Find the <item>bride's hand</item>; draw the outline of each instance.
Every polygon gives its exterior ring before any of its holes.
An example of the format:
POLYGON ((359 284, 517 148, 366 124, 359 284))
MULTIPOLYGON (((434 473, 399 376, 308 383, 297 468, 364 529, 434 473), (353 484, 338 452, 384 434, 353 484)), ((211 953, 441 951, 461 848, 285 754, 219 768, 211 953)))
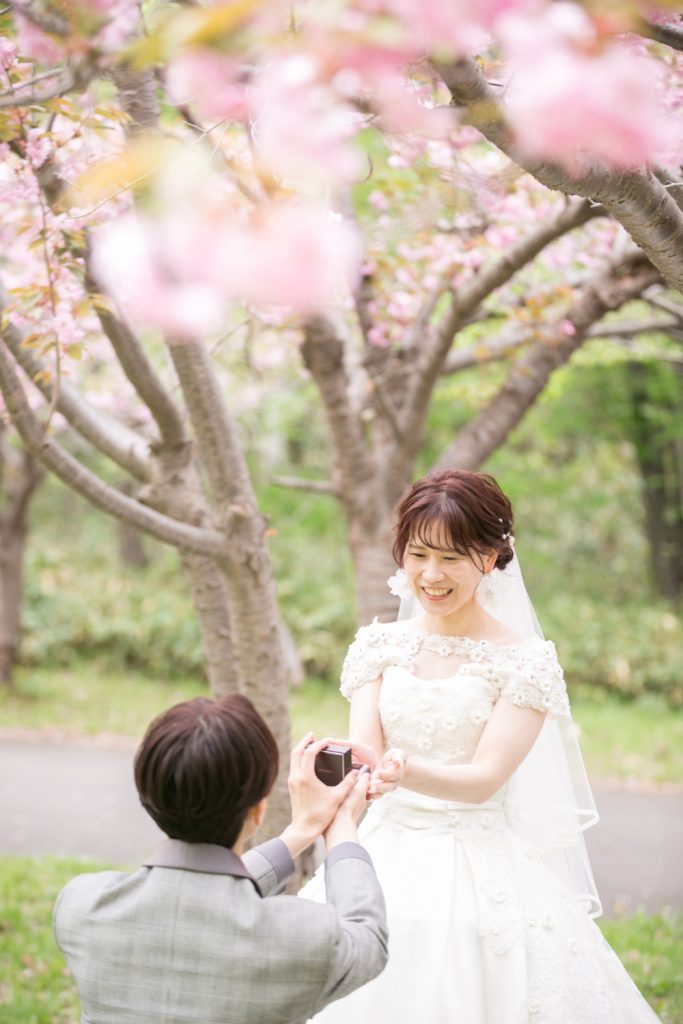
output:
POLYGON ((392 748, 383 755, 372 774, 368 794, 372 800, 396 789, 402 781, 405 769, 406 755, 401 748, 392 748))

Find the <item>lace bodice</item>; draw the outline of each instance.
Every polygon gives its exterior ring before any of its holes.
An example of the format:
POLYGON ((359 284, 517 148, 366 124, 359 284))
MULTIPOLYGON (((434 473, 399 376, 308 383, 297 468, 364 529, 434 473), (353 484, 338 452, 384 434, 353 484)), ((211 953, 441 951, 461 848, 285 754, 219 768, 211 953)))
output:
POLYGON ((568 715, 569 707, 563 675, 553 643, 536 637, 503 646, 464 637, 448 637, 416 631, 407 625, 374 623, 360 629, 347 654, 342 671, 341 692, 349 699, 356 688, 381 679, 379 711, 387 747, 402 747, 408 754, 446 764, 467 763, 471 760, 482 732, 496 702, 502 696, 521 707, 533 707, 555 716, 568 715), (424 676, 425 666, 432 666, 428 678, 424 676))

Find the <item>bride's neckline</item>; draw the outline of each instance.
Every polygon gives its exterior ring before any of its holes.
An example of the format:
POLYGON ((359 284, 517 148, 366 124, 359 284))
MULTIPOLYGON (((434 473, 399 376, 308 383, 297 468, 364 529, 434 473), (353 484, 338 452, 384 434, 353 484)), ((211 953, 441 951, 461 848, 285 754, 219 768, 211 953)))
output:
POLYGON ((434 633, 427 630, 404 626, 398 626, 398 623, 379 623, 377 624, 391 627, 391 632, 437 641, 451 642, 455 644, 468 644, 476 647, 481 646, 496 649, 505 649, 518 647, 528 643, 533 640, 543 639, 536 635, 502 643, 498 643, 492 640, 478 639, 463 635, 434 633))

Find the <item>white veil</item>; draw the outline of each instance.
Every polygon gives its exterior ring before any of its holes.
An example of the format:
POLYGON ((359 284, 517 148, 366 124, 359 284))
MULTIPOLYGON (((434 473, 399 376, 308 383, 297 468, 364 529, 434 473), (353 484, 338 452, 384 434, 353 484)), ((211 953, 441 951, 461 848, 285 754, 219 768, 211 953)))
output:
MULTIPOLYGON (((533 845, 539 847, 547 864, 592 917, 600 916, 602 909, 590 863, 583 832, 597 822, 599 818, 577 739, 577 731, 572 716, 553 719, 547 718, 532 749, 509 781, 506 796, 506 808, 509 817, 533 845)), ((486 578, 486 593, 478 596, 479 603, 495 618, 525 637, 544 636, 525 587, 517 554, 504 570, 494 569, 486 578)), ((401 602, 397 619, 411 618, 423 612, 415 596, 405 597, 400 587, 401 602)))

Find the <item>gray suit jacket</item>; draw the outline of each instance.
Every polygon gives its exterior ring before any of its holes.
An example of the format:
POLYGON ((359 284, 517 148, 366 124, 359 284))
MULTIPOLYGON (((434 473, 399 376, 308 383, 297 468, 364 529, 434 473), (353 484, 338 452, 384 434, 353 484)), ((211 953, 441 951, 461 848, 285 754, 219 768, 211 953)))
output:
POLYGON ((343 843, 332 850, 326 861, 327 904, 277 894, 295 868, 285 844, 275 838, 248 852, 242 860, 224 847, 167 840, 147 865, 131 874, 113 871, 78 876, 69 882, 58 897, 54 913, 54 932, 74 977, 81 1002, 83 1024, 302 1024, 329 1003, 363 985, 382 971, 387 959, 387 932, 383 897, 368 853, 356 843, 343 843))

